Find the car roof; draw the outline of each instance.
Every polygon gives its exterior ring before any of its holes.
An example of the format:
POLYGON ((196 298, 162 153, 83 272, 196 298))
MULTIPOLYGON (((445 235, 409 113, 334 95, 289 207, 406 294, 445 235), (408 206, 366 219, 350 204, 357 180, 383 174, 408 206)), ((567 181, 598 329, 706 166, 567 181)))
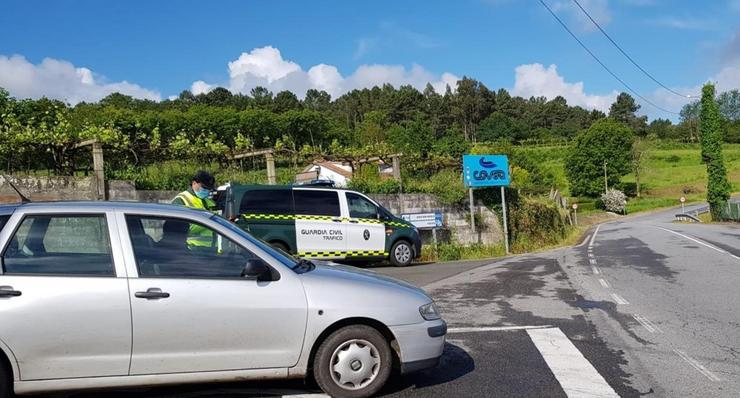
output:
POLYGON ((137 212, 156 213, 161 212, 169 214, 180 213, 192 215, 197 214, 206 215, 209 217, 213 214, 203 210, 193 209, 178 205, 154 203, 147 203, 127 201, 47 201, 45 202, 33 202, 5 205, 0 205, 0 214, 9 214, 18 209, 28 209, 46 211, 52 212, 56 210, 77 211, 88 211, 97 209, 101 211, 115 210, 134 213, 137 212))

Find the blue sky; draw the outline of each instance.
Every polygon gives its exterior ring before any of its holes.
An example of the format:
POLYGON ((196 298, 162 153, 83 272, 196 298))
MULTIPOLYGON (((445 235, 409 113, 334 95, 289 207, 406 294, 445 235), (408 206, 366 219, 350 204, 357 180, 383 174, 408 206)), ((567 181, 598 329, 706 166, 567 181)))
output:
MULTIPOLYGON (((123 2, 4 0, 0 20, 0 84, 17 97, 49 96, 73 102, 96 100, 114 90, 145 98, 162 99, 191 88, 198 92, 220 85, 242 93, 259 84, 276 91, 289 88, 301 97, 307 88, 324 88, 335 96, 349 89, 385 82, 421 86, 429 80, 439 89, 465 75, 480 79, 490 88, 506 88, 520 95, 566 96, 570 103, 603 110, 623 87, 597 65, 536 0, 387 1, 360 2, 322 1, 261 2, 253 1, 127 1, 123 2)), ((696 94, 699 85, 711 78, 724 90, 740 87, 740 0, 677 1, 661 0, 579 0, 582 4, 641 65, 665 84, 681 92, 696 94)), ((686 100, 661 90, 618 53, 569 0, 545 0, 585 43, 640 94, 666 108, 677 111, 686 100)), ((648 115, 676 118, 643 104, 643 109, 648 115)))

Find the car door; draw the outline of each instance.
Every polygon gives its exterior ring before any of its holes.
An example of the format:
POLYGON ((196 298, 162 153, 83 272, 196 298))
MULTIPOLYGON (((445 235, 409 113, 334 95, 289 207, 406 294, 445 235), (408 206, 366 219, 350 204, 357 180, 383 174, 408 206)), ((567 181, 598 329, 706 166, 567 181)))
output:
POLYGON ((0 236, 2 244, 2 272, 0 276, 0 338, 12 351, 19 367, 21 380, 36 380, 127 375, 130 361, 131 343, 131 319, 127 281, 119 247, 110 244, 118 240, 114 219, 110 214, 81 212, 36 214, 17 210, 0 236))
POLYGON ((295 274, 286 267, 276 281, 260 282, 240 277, 247 260, 259 258, 243 243, 226 236, 234 232, 219 230, 218 226, 190 219, 147 215, 121 214, 129 237, 124 244, 129 272, 139 277, 130 278, 133 324, 132 375, 290 367, 297 363, 303 342, 307 315, 307 304, 302 285, 295 274), (187 232, 193 224, 212 230, 214 239, 211 247, 188 247, 186 243, 187 232))
POLYGON ((310 189, 295 188, 293 193, 295 205, 296 218, 295 225, 296 240, 299 256, 309 258, 331 259, 344 258, 347 250, 347 223, 343 222, 338 191, 334 190, 310 189))
POLYGON ((347 226, 347 246, 348 256, 353 257, 369 257, 386 256, 385 249, 385 241, 386 237, 384 225, 380 219, 377 206, 367 198, 357 193, 344 191, 344 194, 347 205, 347 216, 349 219, 347 226))

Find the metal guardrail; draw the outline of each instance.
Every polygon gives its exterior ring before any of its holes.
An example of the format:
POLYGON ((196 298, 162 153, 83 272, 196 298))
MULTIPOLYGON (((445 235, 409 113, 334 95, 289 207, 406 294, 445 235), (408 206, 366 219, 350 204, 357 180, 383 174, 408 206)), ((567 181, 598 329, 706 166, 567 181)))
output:
POLYGON ((695 216, 687 213, 680 213, 675 215, 675 217, 679 220, 677 221, 690 222, 694 222, 701 223, 701 220, 695 216))

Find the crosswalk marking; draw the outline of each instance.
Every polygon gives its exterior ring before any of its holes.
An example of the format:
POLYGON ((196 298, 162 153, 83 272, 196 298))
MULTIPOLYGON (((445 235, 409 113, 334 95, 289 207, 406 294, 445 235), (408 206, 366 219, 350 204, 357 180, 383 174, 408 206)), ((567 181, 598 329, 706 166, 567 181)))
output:
POLYGON ((559 328, 548 328, 546 329, 532 329, 526 331, 569 398, 582 397, 620 397, 559 328))

